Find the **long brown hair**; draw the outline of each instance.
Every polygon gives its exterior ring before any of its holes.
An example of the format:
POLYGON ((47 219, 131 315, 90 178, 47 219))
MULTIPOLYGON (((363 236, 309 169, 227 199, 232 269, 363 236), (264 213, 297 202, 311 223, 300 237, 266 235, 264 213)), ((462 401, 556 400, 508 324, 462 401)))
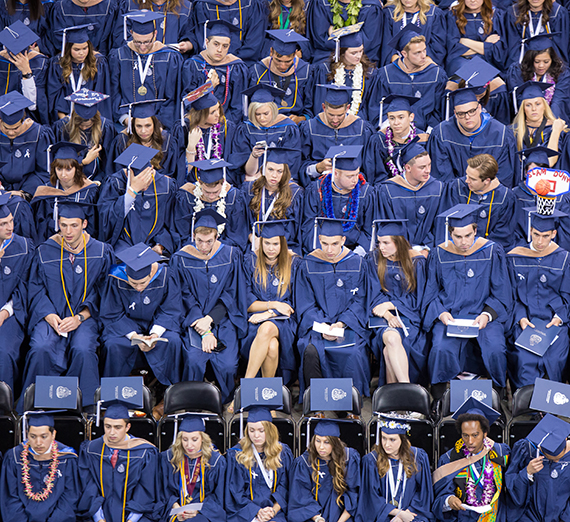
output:
MULTIPOLYGON (((417 465, 412 451, 410 442, 407 436, 403 434, 398 434, 401 440, 401 444, 398 453, 399 460, 402 462, 408 480, 414 474, 418 472, 417 465)), ((378 443, 373 446, 372 451, 376 451, 378 456, 377 461, 378 473, 382 479, 390 469, 391 466, 389 458, 384 449, 381 443, 378 443)))
MULTIPOLYGON (((87 81, 94 80, 97 74, 97 60, 93 45, 90 40, 88 43, 88 53, 85 59, 83 68, 81 72, 82 77, 87 81)), ((72 72, 72 64, 71 49, 74 44, 70 42, 66 42, 64 54, 60 59, 60 65, 62 69, 62 75, 65 83, 69 83, 69 78, 72 72)))
MULTIPOLYGON (((346 446, 339 437, 329 436, 327 438, 332 447, 331 457, 328 462, 328 466, 332 479, 334 489, 337 494, 336 502, 339 507, 343 503, 342 496, 347 490, 347 485, 345 477, 346 471, 346 446)), ((312 470, 312 478, 313 482, 317 483, 319 479, 317 463, 319 458, 319 455, 316 449, 316 436, 313 435, 308 449, 309 455, 309 460, 312 470)))
MULTIPOLYGON (((285 236, 280 236, 280 252, 277 261, 275 273, 279 280, 279 296, 283 297, 290 288, 291 282, 291 270, 293 255, 289 252, 287 242, 285 236)), ((255 281, 262 286, 265 291, 267 287, 268 272, 267 267, 267 259, 264 252, 262 243, 264 238, 260 238, 260 244, 257 253, 257 257, 255 265, 254 276, 255 281)))
MULTIPOLYGON (((179 10, 183 4, 183 0, 166 0, 166 12, 173 13, 179 16, 179 10)), ((138 9, 141 10, 143 9, 152 10, 152 6, 153 4, 152 0, 138 0, 138 9)))
MULTIPOLYGON (((530 6, 528 0, 518 0, 517 7, 517 17, 514 25, 524 25, 529 23, 529 16, 530 6)), ((553 0, 544 0, 541 13, 542 15, 542 24, 546 25, 549 21, 549 17, 553 6, 553 0)))
MULTIPOLYGON (((290 28, 295 30, 297 34, 305 35, 306 25, 306 20, 305 5, 303 0, 291 0, 291 8, 289 18, 290 28)), ((269 5, 269 19, 272 29, 276 30, 280 29, 279 18, 282 12, 282 4, 281 0, 272 0, 269 5)))
MULTIPOLYGON (((286 213, 291 203, 292 197, 292 193, 290 185, 290 180, 291 176, 288 164, 284 164, 284 171, 278 187, 278 194, 271 215, 280 220, 282 219, 286 219, 286 213)), ((261 206, 261 198, 263 189, 265 185, 265 177, 261 176, 255 180, 252 186, 253 197, 249 206, 252 212, 256 215, 260 212, 261 206)))
MULTIPOLYGON (((163 147, 162 125, 156 116, 152 116, 151 118, 153 122, 153 132, 150 147, 159 151, 157 155, 151 160, 151 164, 154 169, 159 169, 163 158, 162 145, 163 147)), ((127 143, 126 148, 127 148, 134 143, 142 145, 140 138, 136 133, 135 123, 138 118, 133 118, 132 125, 132 132, 127 143)))
MULTIPOLYGON (((172 454, 171 464, 176 471, 183 464, 185 453, 182 443, 183 432, 179 432, 175 441, 171 446, 172 454)), ((200 455, 205 466, 210 467, 209 461, 213 452, 213 445, 210 436, 204 432, 200 432, 202 438, 201 451, 200 455)))
MULTIPOLYGON (((417 285, 416 277, 413 260, 410 254, 411 245, 405 237, 401 236, 390 236, 396 247, 396 260, 399 264, 406 280, 408 292, 415 292, 417 285)), ((387 292, 385 276, 387 263, 387 258, 385 258, 379 248, 377 248, 378 256, 378 262, 377 271, 379 280, 383 291, 387 292)))
MULTIPOLYGON (((282 447, 279 441, 279 434, 276 426, 271 422, 265 421, 261 421, 265 431, 266 439, 264 447, 265 461, 265 467, 275 472, 282 467, 281 456, 282 447)), ((241 449, 236 455, 236 461, 247 468, 251 468, 256 461, 253 451, 253 444, 246 429, 244 436, 239 442, 241 449)))
POLYGON ((75 159, 55 159, 51 162, 50 171, 50 182, 54 187, 57 185, 58 179, 56 171, 56 168, 65 168, 63 169, 75 168, 75 172, 73 181, 76 186, 82 187, 84 186, 86 177, 83 172, 82 165, 75 159))
MULTIPOLYGON (((27 4, 30 10, 30 19, 33 21, 37 20, 45 14, 43 5, 41 0, 28 0, 27 4)), ((16 4, 19 0, 6 0, 7 11, 10 16, 14 16, 16 13, 16 4)))
POLYGON ((100 113, 98 112, 91 119, 92 123, 91 132, 91 139, 87 140, 87 134, 79 127, 85 120, 78 115, 74 110, 70 116, 68 121, 65 125, 65 130, 68 136, 68 141, 75 143, 88 145, 90 147, 97 146, 101 142, 102 136, 102 122, 100 113))
MULTIPOLYGON (((327 82, 334 82, 336 71, 342 62, 342 58, 346 52, 348 48, 344 47, 340 49, 340 58, 339 62, 334 62, 334 51, 331 55, 330 73, 327 76, 327 82)), ((363 54, 360 62, 363 68, 363 77, 367 78, 369 74, 375 66, 375 63, 368 58, 366 54, 363 54)))
MULTIPOLYGON (((212 106, 198 111, 192 108, 189 111, 186 115, 189 121, 189 128, 188 133, 190 133, 196 128, 202 124, 206 121, 209 115, 212 106)), ((221 103, 218 102, 219 113, 220 117, 220 124, 225 125, 225 117, 223 108, 221 103)))
MULTIPOLYGON (((483 4, 481 8, 481 16, 484 22, 485 35, 490 35, 493 29, 493 11, 492 0, 483 0, 483 4)), ((465 28, 467 24, 467 20, 465 16, 465 0, 459 0, 457 5, 451 8, 456 20, 456 24, 461 34, 465 36, 465 28)))

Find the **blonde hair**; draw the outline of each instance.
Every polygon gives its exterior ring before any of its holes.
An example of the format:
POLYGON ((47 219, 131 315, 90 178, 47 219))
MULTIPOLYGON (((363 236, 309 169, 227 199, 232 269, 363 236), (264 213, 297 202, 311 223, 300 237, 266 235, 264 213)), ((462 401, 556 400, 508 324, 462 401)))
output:
POLYGON ((402 51, 408 53, 410 49, 411 45, 416 44, 422 43, 426 43, 426 39, 424 35, 419 35, 411 38, 409 42, 402 49, 402 51))
POLYGON ((87 140, 87 133, 81 129, 80 126, 83 122, 88 121, 82 118, 73 110, 68 121, 65 125, 65 130, 68 135, 68 141, 79 144, 85 144, 91 147, 99 145, 102 138, 102 122, 100 113, 98 111, 90 120, 92 121, 91 132, 91 140, 87 140))
MULTIPOLYGON (((524 108, 524 104, 526 100, 523 100, 515 117, 513 121, 513 131, 516 139, 517 145, 517 149, 520 150, 524 149, 523 141, 527 128, 526 121, 526 117, 524 108)), ((544 115, 543 117, 550 121, 554 121, 556 118, 546 100, 542 97, 544 110, 544 115)))
POLYGON ((267 102, 263 103, 257 102, 250 102, 248 109, 248 117, 250 122, 255 125, 258 129, 261 128, 256 119, 255 112, 263 106, 268 104, 271 110, 272 118, 274 122, 278 115, 278 108, 275 102, 267 102))
MULTIPOLYGON (((405 11, 403 6, 401 0, 389 0, 384 7, 394 6, 393 20, 396 22, 400 22, 404 15, 405 11)), ((421 24, 425 25, 427 21, 427 13, 430 9, 433 4, 430 0, 417 0, 417 4, 419 9, 419 19, 421 24)))
MULTIPOLYGON (((265 431, 266 440, 264 445, 265 461, 265 467, 275 472, 282 467, 281 456, 282 447, 279 441, 279 434, 275 425, 271 422, 265 421, 261 421, 265 431)), ((236 461, 240 464, 247 468, 252 468, 256 461, 253 451, 253 444, 249 436, 247 427, 244 436, 239 442, 241 449, 236 455, 236 461)))
MULTIPOLYGON (((291 280, 291 270, 293 255, 289 252, 286 238, 280 235, 280 245, 281 249, 278 258, 275 274, 278 278, 280 283, 279 290, 279 297, 283 297, 290 288, 291 280)), ((264 238, 260 238, 260 245, 257 252, 257 257, 255 265, 254 276, 255 281, 262 286, 263 290, 266 290, 268 277, 267 262, 262 244, 264 238)))
MULTIPOLYGON (((172 454, 172 459, 169 461, 176 471, 183 463, 185 455, 185 452, 182 445, 182 437, 184 432, 179 432, 175 441, 171 446, 172 454)), ((210 436, 204 432, 200 432, 202 440, 201 451, 200 455, 205 466, 209 467, 209 461, 213 452, 213 445, 210 436)))

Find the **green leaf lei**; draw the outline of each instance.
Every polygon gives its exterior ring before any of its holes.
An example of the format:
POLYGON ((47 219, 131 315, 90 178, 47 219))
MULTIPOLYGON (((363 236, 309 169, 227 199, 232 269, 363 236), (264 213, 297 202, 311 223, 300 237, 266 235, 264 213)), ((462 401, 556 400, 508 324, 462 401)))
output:
POLYGON ((330 4, 333 16, 333 29, 337 29, 358 23, 358 16, 362 6, 362 0, 351 0, 347 6, 347 17, 346 21, 342 18, 343 6, 338 0, 328 0, 329 4, 330 4))

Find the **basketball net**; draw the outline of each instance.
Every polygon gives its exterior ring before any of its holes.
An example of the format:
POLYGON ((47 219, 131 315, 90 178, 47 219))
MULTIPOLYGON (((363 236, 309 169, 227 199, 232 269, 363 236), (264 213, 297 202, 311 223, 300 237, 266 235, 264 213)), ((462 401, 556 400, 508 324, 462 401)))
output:
POLYGON ((537 213, 541 215, 552 215, 555 209, 556 197, 550 197, 542 196, 536 193, 537 199, 536 198, 537 209, 537 213))

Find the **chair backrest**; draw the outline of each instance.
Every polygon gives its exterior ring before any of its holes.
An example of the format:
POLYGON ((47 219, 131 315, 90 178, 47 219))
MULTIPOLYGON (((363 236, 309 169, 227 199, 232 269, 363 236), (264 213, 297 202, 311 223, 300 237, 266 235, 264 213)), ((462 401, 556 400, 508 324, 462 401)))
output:
MULTIPOLYGON (((35 383, 31 383, 25 391, 24 396, 24 411, 34 411, 35 393, 35 383)), ((74 409, 68 409, 65 415, 76 415, 80 416, 82 413, 82 393, 80 388, 78 386, 77 393, 77 398, 76 405, 74 409)), ((62 416, 61 414, 58 416, 62 416)))
POLYGON ((169 415, 179 411, 191 411, 204 410, 221 416, 223 412, 221 393, 219 389, 211 383, 199 381, 184 381, 172 385, 165 391, 164 398, 164 414, 169 415))
MULTIPOLYGON (((284 385, 282 386, 283 404, 283 408, 279 411, 285 414, 290 415, 292 410, 292 395, 289 389, 284 385)), ((241 386, 238 386, 235 391, 234 398, 234 411, 238 413, 241 408, 241 386)))
POLYGON ((536 413, 535 410, 530 409, 530 404, 534 390, 534 384, 529 385, 517 389, 513 395, 512 404, 512 416, 513 418, 518 416, 532 413, 536 413))
MULTIPOLYGON (((353 386, 352 389, 352 408, 351 413, 355 415, 360 415, 362 408, 362 397, 360 393, 357 388, 353 386)), ((303 416, 308 416, 312 413, 311 406, 310 386, 305 389, 303 396, 303 416)))
POLYGON ((412 411, 424 415, 427 419, 431 419, 432 415, 431 405, 432 403, 432 398, 428 391, 419 384, 405 383, 390 383, 382 386, 376 389, 372 398, 372 411, 383 413, 393 411, 412 411))
POLYGON ((8 384, 4 381, 0 381, 0 410, 5 414, 10 414, 13 410, 13 394, 12 390, 8 384))

